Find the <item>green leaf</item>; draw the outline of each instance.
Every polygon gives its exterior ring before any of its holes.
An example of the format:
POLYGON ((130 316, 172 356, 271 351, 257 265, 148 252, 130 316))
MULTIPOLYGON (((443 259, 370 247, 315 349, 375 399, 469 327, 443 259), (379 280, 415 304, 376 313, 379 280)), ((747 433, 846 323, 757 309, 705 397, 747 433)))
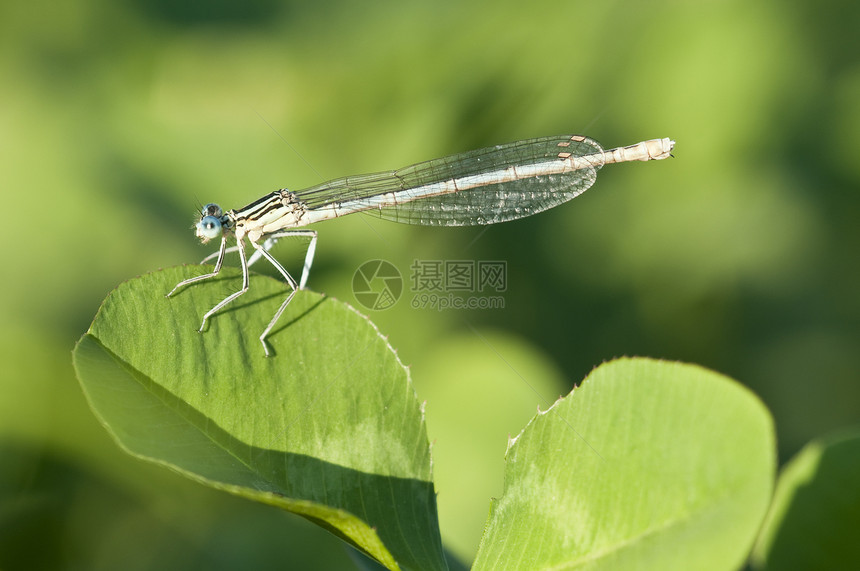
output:
POLYGON ((189 286, 168 300, 165 295, 178 281, 205 271, 198 266, 167 269, 123 283, 107 297, 90 329, 74 349, 74 367, 91 407, 122 448, 135 456, 165 465, 201 483, 299 514, 335 533, 389 568, 444 569, 424 419, 407 372, 378 330, 365 318, 341 302, 305 291, 298 293, 269 338, 275 356, 266 358, 258 337, 287 292, 283 284, 271 278, 253 275, 250 291, 213 317, 201 335, 196 330, 205 311, 242 284, 236 269, 225 269, 219 278, 189 286))
POLYGON ((775 446, 772 420, 762 403, 746 389, 728 378, 696 366, 643 359, 621 359, 596 368, 582 386, 538 416, 508 445, 504 494, 494 501, 474 569, 733 569, 743 564, 767 508, 775 469, 775 446))
POLYGON ((860 544, 857 540, 858 523, 860 523, 860 432, 856 429, 850 433, 839 434, 808 444, 784 468, 779 478, 772 506, 753 554, 753 561, 757 569, 860 569, 860 544))

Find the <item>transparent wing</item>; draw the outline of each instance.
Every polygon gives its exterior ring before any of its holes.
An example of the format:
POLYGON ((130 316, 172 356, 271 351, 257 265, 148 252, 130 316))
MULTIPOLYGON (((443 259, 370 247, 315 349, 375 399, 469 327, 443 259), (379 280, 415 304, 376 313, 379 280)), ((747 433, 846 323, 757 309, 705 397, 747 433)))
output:
POLYGON ((349 203, 351 212, 363 211, 393 221, 410 224, 450 226, 489 224, 526 217, 569 201, 586 190, 596 181, 596 171, 603 165, 599 160, 584 168, 553 174, 533 174, 541 169, 528 167, 563 160, 568 156, 603 155, 603 148, 595 141, 586 137, 566 135, 525 140, 431 160, 393 171, 353 176, 337 179, 297 192, 295 196, 311 210, 349 203), (512 179, 432 196, 423 195, 420 190, 447 181, 468 179, 481 180, 483 175, 499 172, 514 166, 518 174, 512 179), (392 192, 399 193, 397 205, 380 205, 380 196, 392 192))

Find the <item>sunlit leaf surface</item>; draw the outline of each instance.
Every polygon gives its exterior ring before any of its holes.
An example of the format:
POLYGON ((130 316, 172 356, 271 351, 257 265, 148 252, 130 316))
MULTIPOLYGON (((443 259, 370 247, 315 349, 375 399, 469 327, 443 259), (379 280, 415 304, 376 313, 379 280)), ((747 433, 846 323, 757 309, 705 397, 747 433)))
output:
POLYGON ((222 313, 216 314, 201 335, 196 330, 204 312, 241 284, 237 270, 227 270, 216 280, 195 284, 167 300, 164 295, 180 280, 203 271, 200 267, 181 267, 157 272, 121 284, 105 301, 88 333, 81 339, 75 351, 75 368, 92 408, 119 444, 131 454, 165 465, 202 483, 300 514, 349 541, 390 568, 443 569, 429 451, 422 413, 405 369, 373 324, 344 304, 306 291, 297 295, 270 338, 274 356, 266 358, 257 338, 286 293, 284 286, 271 278, 252 276, 250 291, 222 313))
POLYGON ((576 391, 536 417, 509 446, 504 494, 494 502, 474 569, 737 569, 745 559, 769 503, 775 465, 775 446, 772 420, 761 402, 740 384, 700 367, 642 359, 624 359, 599 366, 576 391))

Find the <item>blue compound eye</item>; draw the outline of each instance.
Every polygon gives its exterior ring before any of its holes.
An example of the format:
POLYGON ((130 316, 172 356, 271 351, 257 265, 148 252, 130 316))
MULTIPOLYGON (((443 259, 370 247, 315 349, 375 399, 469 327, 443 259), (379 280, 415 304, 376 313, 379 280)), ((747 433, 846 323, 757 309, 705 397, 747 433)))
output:
POLYGON ((211 215, 208 215, 203 217, 197 225, 197 235, 205 241, 216 238, 222 234, 222 224, 219 218, 211 215))
POLYGON ((222 210, 219 205, 213 203, 209 203, 204 206, 201 211, 203 217, 210 216, 212 217, 221 218, 223 214, 222 210))

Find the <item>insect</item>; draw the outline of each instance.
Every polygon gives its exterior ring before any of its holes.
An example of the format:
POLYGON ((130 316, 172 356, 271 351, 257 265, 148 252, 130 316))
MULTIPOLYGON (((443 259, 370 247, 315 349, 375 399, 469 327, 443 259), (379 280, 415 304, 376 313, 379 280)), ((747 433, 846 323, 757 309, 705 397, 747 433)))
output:
POLYGON ((281 188, 241 208, 224 212, 217 204, 208 204, 202 208, 200 221, 196 224, 196 235, 203 243, 222 237, 214 271, 179 282, 166 296, 171 296, 185 286, 214 277, 220 272, 226 253, 238 250, 243 276, 241 289, 228 296, 204 314, 199 332, 210 317, 249 289, 249 267, 261 258, 268 260, 284 278, 291 290, 259 338, 268 357, 270 353, 266 338, 298 290, 305 287, 316 249, 317 231, 299 228, 352 213, 363 212, 401 223, 446 226, 485 225, 526 217, 567 202, 584 192, 595 182, 598 169, 606 164, 633 161, 661 160, 669 157, 675 143, 668 138, 650 140, 605 151, 596 141, 581 135, 565 135, 524 140, 426 161, 397 170, 339 178, 296 192, 281 188), (271 254, 270 249, 283 237, 309 237, 301 278, 298 282, 271 254), (255 249, 250 258, 246 257, 245 240, 255 249), (227 248, 229 237, 234 237, 237 245, 227 248))

